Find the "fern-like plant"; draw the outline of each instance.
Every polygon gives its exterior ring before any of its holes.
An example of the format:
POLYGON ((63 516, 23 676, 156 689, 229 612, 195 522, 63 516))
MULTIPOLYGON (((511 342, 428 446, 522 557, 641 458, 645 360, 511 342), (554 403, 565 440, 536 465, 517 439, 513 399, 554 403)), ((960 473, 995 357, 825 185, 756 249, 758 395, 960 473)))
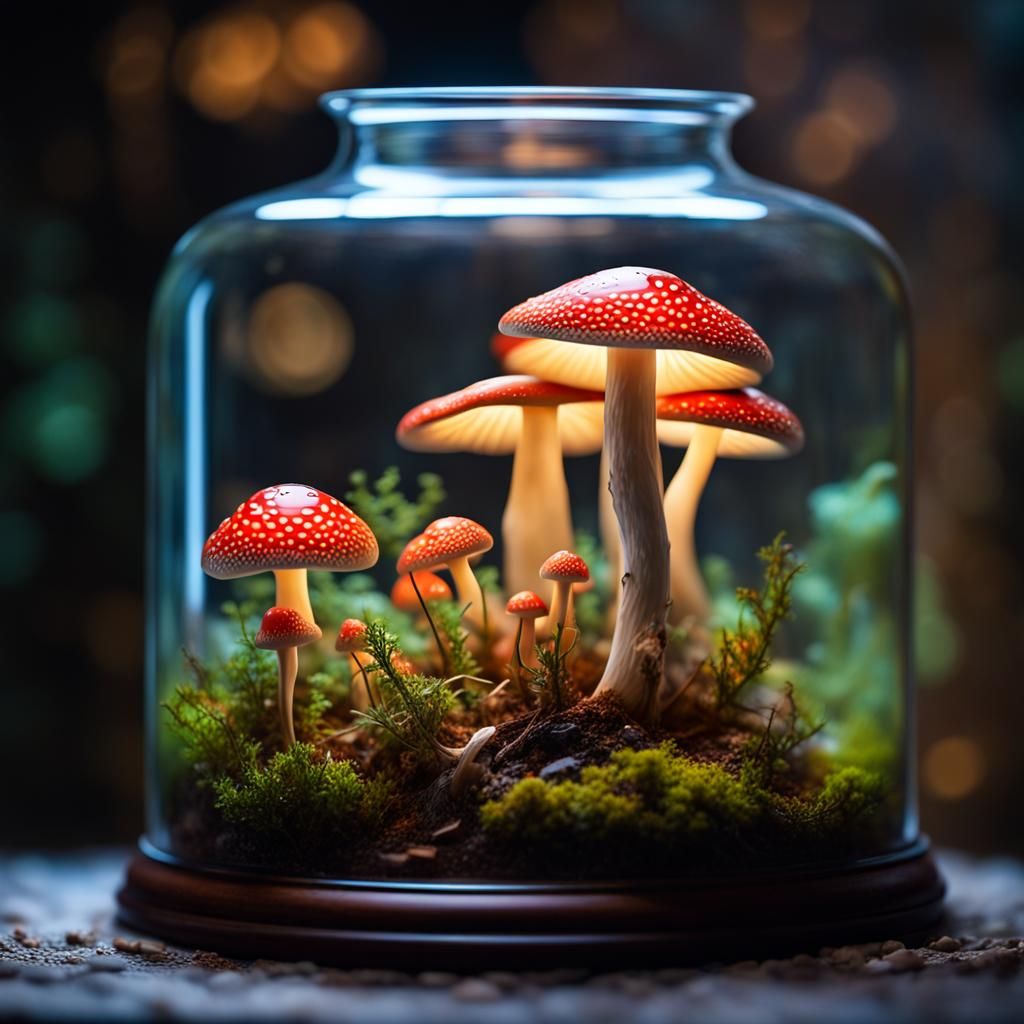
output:
POLYGON ((346 494, 346 500, 360 517, 365 520, 376 537, 382 554, 396 558, 408 540, 429 521, 446 496, 441 477, 432 473, 424 473, 417 476, 418 492, 415 498, 407 498, 400 488, 400 473, 396 466, 388 467, 372 484, 365 470, 357 470, 349 475, 350 489, 346 494))

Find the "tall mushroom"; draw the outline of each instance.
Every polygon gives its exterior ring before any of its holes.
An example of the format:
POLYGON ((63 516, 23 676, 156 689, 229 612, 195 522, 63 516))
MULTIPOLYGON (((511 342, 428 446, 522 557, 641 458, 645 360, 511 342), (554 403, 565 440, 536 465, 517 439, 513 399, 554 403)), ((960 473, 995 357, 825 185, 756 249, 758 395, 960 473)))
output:
POLYGON ((569 493, 563 465, 563 455, 588 455, 600 450, 603 433, 603 394, 522 375, 491 378, 421 404, 403 416, 395 434, 399 443, 410 450, 437 452, 470 452, 493 455, 514 454, 510 487, 503 516, 504 564, 503 582, 507 591, 520 591, 532 584, 536 565, 553 549, 574 545, 569 493))
MULTIPOLYGON (((607 349, 605 380, 605 439, 615 515, 619 526, 624 568, 619 614, 608 662, 597 692, 612 691, 636 719, 649 724, 657 715, 657 691, 663 675, 666 613, 669 600, 669 545, 662 506, 662 470, 656 430, 655 403, 658 348, 687 354, 691 372, 720 372, 736 384, 754 383, 772 366, 768 348, 748 324, 674 275, 650 268, 620 267, 583 277, 520 304, 503 315, 498 328, 509 336, 580 343, 607 349)), ((592 386, 600 374, 596 373, 588 382, 592 386)))
POLYGON ((470 605, 465 617, 487 634, 487 612, 485 595, 470 566, 469 558, 490 550, 494 539, 484 527, 472 520, 464 517, 449 516, 435 520, 425 528, 423 532, 410 540, 400 555, 396 564, 397 573, 402 574, 446 566, 452 574, 459 600, 464 606, 470 605))
POLYGON ((278 704, 283 743, 286 748, 296 743, 292 712, 295 682, 297 677, 297 648, 321 639, 323 633, 316 624, 307 620, 293 608, 274 606, 266 612, 253 641, 255 647, 264 650, 272 650, 277 653, 279 666, 278 704))
MULTIPOLYGON (((305 621, 312 624, 314 619, 308 591, 307 571, 312 568, 327 571, 356 571, 374 566, 378 557, 378 544, 368 525, 338 499, 307 485, 283 484, 262 489, 243 502, 230 517, 224 519, 207 540, 202 551, 202 569, 211 577, 223 580, 239 578, 265 571, 274 572, 276 588, 275 607, 293 609, 305 621)), ((298 658, 282 658, 293 678, 282 681, 281 692, 288 696, 294 689, 298 658)), ((290 696, 281 721, 291 722, 290 696)))
POLYGON ((681 464, 665 492, 664 511, 671 544, 670 569, 672 605, 670 617, 674 625, 690 619, 700 626, 708 617, 709 605, 696 554, 694 528, 700 498, 717 457, 767 459, 783 457, 797 453, 804 444, 803 428, 797 416, 784 404, 754 388, 725 391, 702 391, 663 396, 657 400, 658 436, 663 444, 687 449, 681 464))

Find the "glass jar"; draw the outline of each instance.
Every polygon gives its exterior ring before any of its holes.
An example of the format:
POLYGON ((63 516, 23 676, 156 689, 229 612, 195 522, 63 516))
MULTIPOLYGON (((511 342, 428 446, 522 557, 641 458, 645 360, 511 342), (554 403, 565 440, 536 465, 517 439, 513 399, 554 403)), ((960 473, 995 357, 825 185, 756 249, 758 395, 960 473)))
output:
MULTIPOLYGON (((743 95, 654 90, 486 89, 363 90, 326 95, 322 104, 341 132, 337 159, 320 177, 233 205, 198 224, 178 243, 156 299, 151 356, 148 642, 148 859, 200 873, 210 868, 388 889, 600 885, 652 878, 682 883, 745 874, 807 877, 920 857, 913 792, 909 628, 909 340, 905 288, 897 260, 875 231, 841 208, 745 174, 729 154, 730 128, 753 104, 743 95), (515 630, 496 569, 477 569, 491 596, 485 641, 474 592, 433 607, 445 660, 416 604, 398 612, 390 598, 401 546, 435 517, 467 516, 494 534, 484 567, 502 565, 502 516, 513 462, 473 436, 435 452, 396 442, 396 426, 408 409, 487 377, 535 369, 512 342, 491 343, 500 315, 524 299, 601 269, 636 265, 675 274, 753 325, 775 360, 762 386, 802 422, 803 450, 781 460, 723 447, 699 502, 694 541, 705 603, 699 615, 671 613, 660 721, 610 701, 588 701, 608 657, 618 579, 614 521, 602 512, 600 439, 564 457, 576 549, 590 564, 593 588, 580 590, 556 657, 553 638, 515 658, 515 630), (291 748, 278 706, 278 660, 252 644, 263 612, 292 593, 269 573, 221 580, 204 573, 204 543, 224 517, 285 513, 337 509, 343 501, 377 532, 380 561, 355 573, 310 573, 311 612, 324 637, 299 649, 291 748), (333 642, 344 618, 374 624, 372 653, 355 653, 365 672, 333 642), (396 638, 417 692, 405 694, 379 660, 396 638), (467 740, 486 725, 498 728, 467 757, 467 740)), ((673 479, 692 426, 662 428, 665 480, 673 479)), ((533 563, 504 570, 549 602, 554 591, 533 563)), ((750 372, 703 387, 753 383, 750 372)))

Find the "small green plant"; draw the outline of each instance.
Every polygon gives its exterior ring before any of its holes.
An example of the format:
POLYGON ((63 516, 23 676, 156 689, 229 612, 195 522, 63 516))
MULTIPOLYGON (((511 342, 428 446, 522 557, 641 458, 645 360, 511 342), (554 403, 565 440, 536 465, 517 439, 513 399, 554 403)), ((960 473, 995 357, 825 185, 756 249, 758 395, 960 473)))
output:
POLYGON ((465 609, 452 601, 435 601, 430 603, 430 609, 436 626, 444 638, 449 658, 451 674, 461 676, 477 676, 481 667, 467 646, 469 635, 462 625, 465 609))
POLYGON ((260 743, 240 733, 233 721, 228 702, 223 695, 191 686, 181 686, 176 689, 173 699, 163 705, 171 720, 171 729, 181 742, 184 757, 196 769, 201 784, 211 777, 225 775, 238 775, 257 759, 260 743))
POLYGON ((771 664, 771 648, 779 625, 790 613, 793 582, 804 566, 795 559, 792 546, 784 541, 784 534, 780 533, 771 544, 759 550, 758 557, 763 564, 764 582, 760 590, 744 587, 737 588, 736 594, 740 609, 736 629, 722 629, 717 650, 709 656, 707 663, 714 681, 715 704, 719 710, 742 707, 740 698, 750 683, 764 676, 771 664))
MULTIPOLYGON (((565 705, 565 683, 568 678, 567 660, 578 642, 579 632, 574 633, 571 643, 564 645, 565 631, 563 625, 557 624, 555 631, 555 636, 550 644, 544 643, 536 645, 535 649, 538 665, 535 667, 518 664, 520 671, 525 671, 528 675, 529 687, 542 696, 542 700, 557 710, 565 705)), ((515 650, 515 659, 519 659, 518 641, 515 650)))
POLYGON ((299 742, 285 751, 276 753, 263 766, 255 760, 246 766, 240 777, 221 777, 214 782, 215 804, 227 821, 264 839, 283 840, 297 859, 306 860, 312 851, 330 850, 363 837, 379 825, 389 786, 386 782, 367 782, 361 779, 350 762, 333 760, 329 753, 320 757, 312 745, 299 742))
POLYGON ((346 494, 346 500, 357 514, 367 523, 377 539, 382 555, 396 558, 408 540, 429 521, 446 496, 441 478, 437 474, 424 473, 417 476, 418 494, 414 499, 407 498, 400 488, 400 471, 394 466, 388 468, 372 483, 364 470, 353 471, 349 478, 351 488, 346 494))
POLYGON ((812 721, 798 701, 792 684, 786 682, 779 703, 772 707, 763 732, 748 741, 744 758, 744 771, 752 773, 760 785, 769 785, 778 771, 785 769, 789 756, 799 747, 821 731, 826 723, 822 720, 812 721))
POLYGON ((377 705, 360 712, 357 717, 366 724, 379 730, 402 746, 415 752, 424 761, 434 760, 440 749, 437 733, 446 715, 453 706, 455 697, 445 680, 434 677, 405 673, 395 663, 400 654, 397 638, 379 621, 367 622, 365 641, 366 650, 374 660, 366 669, 375 675, 381 697, 377 705))

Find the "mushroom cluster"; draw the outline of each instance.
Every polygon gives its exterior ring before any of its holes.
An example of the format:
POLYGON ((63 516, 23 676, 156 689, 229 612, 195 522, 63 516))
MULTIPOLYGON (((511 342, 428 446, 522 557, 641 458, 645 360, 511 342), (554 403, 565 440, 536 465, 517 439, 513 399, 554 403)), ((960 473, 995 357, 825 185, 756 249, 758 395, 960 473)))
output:
MULTIPOLYGON (((558 704, 563 634, 573 626, 573 594, 592 585, 589 566, 574 551, 572 506, 563 459, 601 452, 602 528, 609 563, 615 571, 617 609, 606 663, 595 693, 613 692, 638 722, 654 723, 664 668, 667 623, 686 625, 698 643, 708 617, 708 602, 698 565, 694 531, 699 502, 716 458, 773 458, 798 452, 804 440, 800 422, 784 404, 754 389, 773 364, 768 346, 746 322, 672 273, 649 268, 619 267, 580 278, 516 305, 502 316, 493 349, 506 373, 424 402, 406 413, 395 430, 398 444, 418 452, 462 452, 512 456, 511 476, 502 522, 504 592, 513 594, 492 622, 487 596, 471 565, 495 543, 485 526, 461 515, 438 518, 409 540, 398 557, 391 603, 431 630, 446 677, 450 673, 449 651, 431 613, 432 603, 456 597, 475 650, 491 662, 507 660, 524 695, 523 675, 539 676, 538 652, 555 667, 551 685, 558 704), (664 488, 660 445, 685 448, 685 454, 668 487, 664 488), (454 587, 435 573, 447 569, 454 587)), ((313 487, 284 483, 258 491, 218 526, 203 548, 203 569, 214 578, 229 579, 270 570, 276 579, 276 601, 263 618, 254 645, 278 653, 280 730, 285 747, 296 742, 292 711, 299 648, 322 639, 308 596, 307 570, 342 572, 369 568, 378 561, 378 544, 368 525, 339 500, 313 487)), ((367 626, 351 618, 340 625, 334 649, 354 661, 352 705, 375 707, 375 689, 360 658, 367 626)), ((462 752, 436 745, 446 758, 462 752)))

